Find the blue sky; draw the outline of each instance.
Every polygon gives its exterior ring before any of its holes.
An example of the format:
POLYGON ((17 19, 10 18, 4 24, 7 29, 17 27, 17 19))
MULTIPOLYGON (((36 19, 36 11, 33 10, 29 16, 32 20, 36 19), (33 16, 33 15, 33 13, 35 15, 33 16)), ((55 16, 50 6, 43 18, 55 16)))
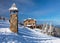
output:
POLYGON ((13 3, 16 3, 16 5, 19 10, 18 17, 19 17, 19 21, 23 21, 23 20, 28 18, 32 18, 37 20, 37 24, 39 21, 41 23, 43 21, 49 22, 53 22, 55 24, 59 24, 60 26, 60 0, 0 0, 0 16, 3 16, 7 18, 10 18, 10 14, 8 9, 10 8, 13 3))

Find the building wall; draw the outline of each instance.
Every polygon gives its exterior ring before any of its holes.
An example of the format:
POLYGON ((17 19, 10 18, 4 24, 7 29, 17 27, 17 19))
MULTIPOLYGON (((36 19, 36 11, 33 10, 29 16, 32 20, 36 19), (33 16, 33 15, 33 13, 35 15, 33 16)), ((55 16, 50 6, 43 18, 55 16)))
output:
POLYGON ((10 16, 10 30, 13 32, 18 32, 18 18, 17 14, 13 14, 11 15, 10 16))

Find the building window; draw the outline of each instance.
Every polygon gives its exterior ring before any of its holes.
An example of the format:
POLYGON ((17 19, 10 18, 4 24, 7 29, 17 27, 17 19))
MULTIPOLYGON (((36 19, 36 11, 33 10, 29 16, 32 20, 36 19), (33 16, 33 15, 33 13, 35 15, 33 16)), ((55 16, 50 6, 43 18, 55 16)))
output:
POLYGON ((35 25, 35 23, 32 24, 35 25))
POLYGON ((31 25, 31 23, 28 24, 31 25))
POLYGON ((27 23, 26 24, 27 26, 27 23))
POLYGON ((27 21, 30 22, 30 21, 31 20, 27 21))

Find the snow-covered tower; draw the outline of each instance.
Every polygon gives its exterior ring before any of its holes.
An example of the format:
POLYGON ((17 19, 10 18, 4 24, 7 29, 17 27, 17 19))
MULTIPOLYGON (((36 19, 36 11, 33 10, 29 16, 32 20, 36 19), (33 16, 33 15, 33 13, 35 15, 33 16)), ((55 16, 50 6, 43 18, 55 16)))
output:
POLYGON ((10 30, 13 32, 17 33, 18 31, 18 8, 17 8, 15 3, 12 3, 14 4, 10 7, 12 8, 9 8, 10 14, 10 30))

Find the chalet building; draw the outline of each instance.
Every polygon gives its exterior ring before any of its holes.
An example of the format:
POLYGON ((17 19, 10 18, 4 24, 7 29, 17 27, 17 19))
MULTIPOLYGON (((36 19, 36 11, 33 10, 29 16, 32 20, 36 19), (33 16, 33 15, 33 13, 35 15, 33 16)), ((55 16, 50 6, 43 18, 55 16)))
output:
POLYGON ((32 29, 36 27, 36 20, 31 18, 27 18, 29 19, 25 19, 24 22, 24 26, 27 27, 32 28, 32 29))

